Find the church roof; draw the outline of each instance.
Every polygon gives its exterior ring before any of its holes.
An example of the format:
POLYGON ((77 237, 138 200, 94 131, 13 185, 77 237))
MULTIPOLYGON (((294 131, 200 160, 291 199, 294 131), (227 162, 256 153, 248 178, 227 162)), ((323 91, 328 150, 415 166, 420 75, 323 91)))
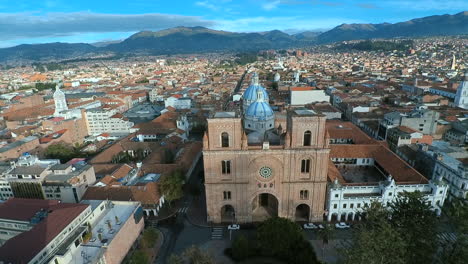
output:
POLYGON ((255 72, 252 78, 252 81, 250 85, 246 90, 243 95, 243 100, 250 101, 255 101, 257 98, 257 91, 259 91, 259 90, 263 92, 263 96, 267 102, 269 99, 268 94, 263 86, 260 85, 258 80, 258 76, 255 72))

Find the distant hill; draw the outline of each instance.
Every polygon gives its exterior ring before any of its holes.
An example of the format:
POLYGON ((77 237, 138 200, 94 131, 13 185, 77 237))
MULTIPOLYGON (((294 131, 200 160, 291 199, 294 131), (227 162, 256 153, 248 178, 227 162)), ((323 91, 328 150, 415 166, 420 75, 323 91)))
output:
POLYGON ((99 51, 97 48, 89 44, 79 43, 74 44, 64 43, 48 43, 46 44, 24 44, 13 47, 0 49, 0 61, 21 60, 35 61, 48 60, 58 60, 72 58, 86 55, 90 55, 99 51))
POLYGON ((414 19, 404 22, 392 24, 388 23, 376 24, 343 24, 319 35, 317 38, 318 43, 328 43, 340 41, 379 38, 412 37, 435 36, 442 36, 468 34, 468 10, 454 15, 438 15, 414 19))
POLYGON ((0 62, 11 61, 43 61, 73 59, 105 54, 129 55, 140 54, 159 55, 216 52, 232 52, 255 51, 269 49, 280 49, 309 46, 316 44, 350 40, 381 38, 408 37, 439 36, 468 34, 468 12, 465 11, 454 15, 431 16, 393 24, 388 23, 376 24, 343 24, 323 33, 313 32, 304 32, 292 35, 278 30, 258 33, 240 33, 215 30, 202 27, 179 27, 158 31, 145 31, 139 32, 122 41, 87 44, 80 43, 76 44, 56 43, 29 45, 20 45, 15 47, 0 49, 0 62))
POLYGON ((197 53, 202 52, 235 51, 252 51, 264 49, 273 49, 293 47, 298 45, 295 38, 283 32, 277 30, 263 33, 238 33, 214 30, 202 27, 178 27, 174 28, 155 32, 147 31, 136 33, 120 43, 107 46, 106 49, 117 52, 129 52, 136 53, 143 52, 153 54, 197 53))

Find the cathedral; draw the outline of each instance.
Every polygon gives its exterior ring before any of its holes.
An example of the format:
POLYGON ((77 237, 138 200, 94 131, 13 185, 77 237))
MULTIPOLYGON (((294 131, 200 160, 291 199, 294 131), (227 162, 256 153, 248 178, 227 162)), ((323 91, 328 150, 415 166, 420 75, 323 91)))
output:
POLYGON ((205 172, 205 185, 208 221, 216 223, 236 223, 258 222, 274 216, 285 217, 293 220, 314 221, 322 220, 324 216, 327 185, 327 175, 330 149, 325 116, 318 114, 311 110, 292 110, 275 113, 270 106, 268 93, 259 83, 258 76, 254 74, 250 85, 243 94, 243 102, 239 112, 218 112, 208 119, 208 128, 203 140, 203 152, 205 172))

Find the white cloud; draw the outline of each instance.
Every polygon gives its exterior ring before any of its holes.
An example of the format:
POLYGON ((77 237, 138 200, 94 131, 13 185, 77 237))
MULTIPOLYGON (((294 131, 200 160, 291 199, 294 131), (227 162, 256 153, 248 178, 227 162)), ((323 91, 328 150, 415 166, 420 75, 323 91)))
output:
POLYGON ((293 28, 297 29, 306 30, 329 29, 334 27, 343 23, 361 23, 364 21, 338 18, 316 19, 297 17, 266 17, 260 16, 258 17, 254 17, 229 20, 215 20, 216 22, 215 28, 228 31, 243 32, 254 32, 272 30, 276 29, 281 30, 289 30, 293 28))
POLYGON ((45 37, 68 36, 83 33, 118 32, 130 32, 144 30, 157 30, 179 26, 203 26, 210 27, 214 25, 213 21, 205 20, 199 17, 163 14, 141 14, 135 15, 105 14, 86 12, 77 12, 73 13, 50 13, 43 15, 36 15, 29 13, 13 13, 15 14, 0 13, 0 29, 2 40, 7 40, 23 38, 36 38, 45 37))
POLYGON ((448 11, 452 11, 456 10, 460 12, 468 10, 468 1, 464 0, 428 0, 422 1, 400 0, 394 1, 382 1, 381 3, 382 5, 386 4, 397 8, 409 10, 426 11, 433 10, 448 11))
POLYGON ((195 5, 207 8, 213 11, 218 11, 219 9, 219 7, 214 4, 207 1, 199 1, 195 3, 195 5))
POLYGON ((269 11, 277 8, 281 3, 281 1, 279 0, 274 0, 272 1, 268 1, 262 4, 262 9, 269 11))

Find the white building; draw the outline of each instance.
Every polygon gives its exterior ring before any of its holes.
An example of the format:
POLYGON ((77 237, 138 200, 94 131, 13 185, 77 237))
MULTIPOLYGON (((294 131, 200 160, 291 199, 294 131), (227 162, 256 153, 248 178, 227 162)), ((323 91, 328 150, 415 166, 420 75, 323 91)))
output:
POLYGON ((13 162, 8 166, 2 166, 3 172, 0 177, 0 199, 5 200, 12 197, 21 198, 30 198, 56 200, 68 203, 76 203, 80 201, 89 185, 95 184, 96 179, 93 167, 83 162, 78 162, 74 164, 60 164, 60 160, 39 160, 35 155, 24 154, 18 158, 17 162, 13 162))
POLYGON ((455 98, 455 104, 456 106, 464 109, 468 109, 468 70, 465 74, 464 79, 460 84, 457 90, 457 92, 455 98))
POLYGON ((133 133, 138 130, 133 129, 134 123, 129 121, 121 114, 117 113, 117 109, 110 109, 96 108, 94 109, 88 109, 86 112, 86 117, 88 132, 89 135, 97 136, 103 133, 120 134, 128 134, 133 133))
POLYGON ((60 89, 60 85, 56 85, 56 90, 53 95, 55 106, 55 110, 54 115, 55 117, 59 117, 61 112, 64 111, 68 110, 68 108, 65 95, 60 89))
POLYGON ((181 109, 190 109, 192 106, 192 99, 186 97, 178 98, 175 96, 171 96, 165 100, 165 108, 172 107, 173 107, 178 110, 181 109))
POLYGON ((390 177, 385 181, 380 182, 376 185, 340 185, 336 180, 330 187, 328 193, 328 200, 327 209, 328 213, 327 218, 328 221, 334 220, 339 221, 352 221, 357 220, 358 213, 367 205, 368 206, 373 202, 378 202, 384 205, 387 205, 396 199, 398 193, 419 191, 424 194, 426 201, 431 205, 439 216, 441 212, 441 208, 444 203, 447 194, 448 186, 431 182, 428 184, 397 184, 393 178, 390 177))
POLYGON ((312 87, 291 87, 290 90, 290 101, 291 105, 304 105, 313 103, 324 102, 329 102, 330 100, 330 96, 326 95, 324 90, 319 90, 312 87))

